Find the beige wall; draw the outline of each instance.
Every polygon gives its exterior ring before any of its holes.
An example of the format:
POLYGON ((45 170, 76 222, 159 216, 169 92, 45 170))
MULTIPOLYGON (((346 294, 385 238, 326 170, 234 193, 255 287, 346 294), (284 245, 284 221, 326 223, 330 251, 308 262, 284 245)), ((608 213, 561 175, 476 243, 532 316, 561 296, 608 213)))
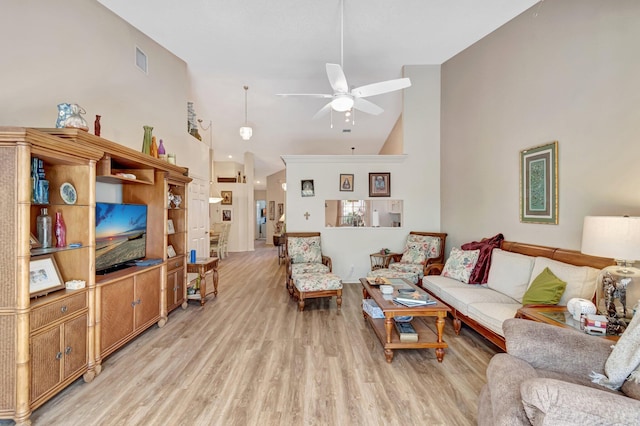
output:
POLYGON ((1 6, 3 19, 0 28, 0 48, 2 59, 0 70, 0 125, 14 125, 32 127, 55 127, 58 103, 79 103, 87 112, 85 117, 92 133, 95 114, 102 115, 102 136, 131 148, 141 149, 144 125, 154 126, 154 135, 163 139, 167 151, 176 153, 178 164, 189 168, 192 175, 208 180, 208 156, 208 147, 186 133, 186 105, 190 89, 187 64, 95 1, 77 0, 60 0, 53 2, 37 0, 3 0, 1 6), (145 74, 136 67, 134 61, 136 45, 148 55, 149 73, 145 74))
POLYGON ((386 155, 403 154, 403 126, 402 115, 400 115, 394 126, 383 145, 378 154, 382 155, 386 155))
POLYGON ((584 215, 640 215, 640 167, 640 56, 637 49, 640 36, 640 3, 636 0, 619 0, 614 3, 597 0, 552 0, 534 7, 442 65, 442 230, 449 233, 448 247, 501 232, 510 240, 579 249, 584 215), (519 152, 523 149, 554 141, 559 141, 559 225, 524 224, 519 222, 519 152))

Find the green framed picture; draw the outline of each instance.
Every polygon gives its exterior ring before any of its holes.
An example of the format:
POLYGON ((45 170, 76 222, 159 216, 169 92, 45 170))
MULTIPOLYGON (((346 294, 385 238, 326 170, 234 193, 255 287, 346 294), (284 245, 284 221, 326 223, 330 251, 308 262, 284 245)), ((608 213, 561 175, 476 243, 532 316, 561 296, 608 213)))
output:
POLYGON ((520 151, 520 221, 524 223, 558 224, 558 141, 534 147, 520 151))

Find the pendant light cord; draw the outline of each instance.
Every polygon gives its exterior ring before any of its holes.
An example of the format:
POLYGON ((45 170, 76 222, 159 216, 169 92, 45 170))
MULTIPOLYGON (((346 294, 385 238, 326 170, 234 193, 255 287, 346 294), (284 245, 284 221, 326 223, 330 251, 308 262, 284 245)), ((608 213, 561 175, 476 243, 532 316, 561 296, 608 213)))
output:
POLYGON ((247 102, 247 96, 248 86, 245 85, 244 87, 245 93, 245 125, 247 125, 248 121, 247 116, 248 118, 248 114, 247 109, 248 111, 247 102))

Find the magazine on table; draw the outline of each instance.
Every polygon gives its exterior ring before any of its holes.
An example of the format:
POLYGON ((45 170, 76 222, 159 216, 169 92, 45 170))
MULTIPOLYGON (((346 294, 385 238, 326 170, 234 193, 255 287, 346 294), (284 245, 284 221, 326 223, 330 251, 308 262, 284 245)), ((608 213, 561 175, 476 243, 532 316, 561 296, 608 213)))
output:
POLYGON ((436 304, 436 301, 430 298, 428 294, 417 291, 406 293, 399 293, 394 299, 395 302, 411 307, 418 306, 422 306, 436 304))

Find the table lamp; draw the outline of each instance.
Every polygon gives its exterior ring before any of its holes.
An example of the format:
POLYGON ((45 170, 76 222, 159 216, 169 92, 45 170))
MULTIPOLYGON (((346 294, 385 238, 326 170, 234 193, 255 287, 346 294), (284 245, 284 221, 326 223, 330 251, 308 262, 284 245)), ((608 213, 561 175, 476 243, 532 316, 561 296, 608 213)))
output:
POLYGON ((604 257, 611 257, 615 259, 616 265, 609 266, 603 269, 599 275, 596 290, 596 303, 599 313, 609 317, 611 331, 619 333, 624 330, 633 316, 633 307, 640 299, 640 269, 633 266, 634 262, 640 259, 640 217, 616 216, 587 216, 584 220, 581 251, 585 254, 604 257))

